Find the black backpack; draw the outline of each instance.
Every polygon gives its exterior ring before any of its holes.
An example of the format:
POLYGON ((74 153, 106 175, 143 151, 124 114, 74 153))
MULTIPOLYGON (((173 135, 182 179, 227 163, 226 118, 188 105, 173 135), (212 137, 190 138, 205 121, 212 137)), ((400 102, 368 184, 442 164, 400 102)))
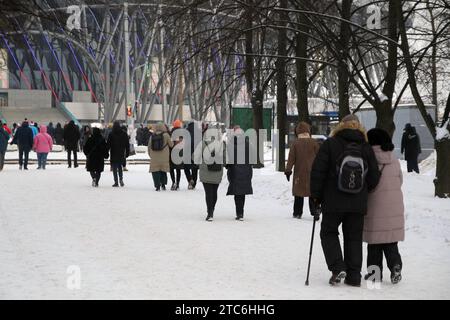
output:
POLYGON ((344 145, 344 149, 342 154, 337 161, 337 172, 338 190, 345 193, 352 194, 358 194, 365 188, 365 180, 367 172, 367 164, 363 156, 362 145, 355 143, 349 143, 344 145))
POLYGON ((164 139, 163 133, 157 133, 159 134, 154 134, 151 138, 151 149, 154 151, 161 151, 165 148, 164 139))

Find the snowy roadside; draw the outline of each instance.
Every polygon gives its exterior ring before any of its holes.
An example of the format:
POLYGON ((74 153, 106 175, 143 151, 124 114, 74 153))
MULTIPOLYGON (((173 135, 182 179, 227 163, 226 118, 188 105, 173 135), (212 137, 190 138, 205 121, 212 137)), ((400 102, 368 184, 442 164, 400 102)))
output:
MULTIPOLYGON (((0 299, 51 299, 334 299, 450 299, 450 201, 433 198, 433 175, 426 173, 422 175, 405 174, 404 190, 407 215, 406 242, 399 244, 404 264, 404 280, 396 287, 385 281, 379 289, 370 289, 364 284, 360 289, 341 286, 332 289, 327 283, 329 276, 321 250, 318 229, 315 238, 310 287, 304 286, 312 221, 307 211, 302 220, 291 219, 291 186, 282 174, 275 172, 269 161, 266 168, 254 171, 254 196, 247 198, 244 222, 235 222, 233 198, 225 196, 227 184, 223 182, 219 190, 219 199, 213 224, 205 222, 204 194, 200 184, 196 191, 188 191, 184 183, 180 192, 154 193, 147 165, 131 166, 125 176, 126 188, 117 190, 110 187, 112 180, 110 171, 105 173, 99 189, 92 189, 88 175, 82 168, 69 170, 62 166, 49 166, 46 171, 31 170, 27 172, 18 171, 16 166, 8 165, 0 175, 0 299), (68 266, 78 266, 81 271, 81 290, 67 289, 68 266)), ((383 278, 390 279, 387 269, 383 278)))

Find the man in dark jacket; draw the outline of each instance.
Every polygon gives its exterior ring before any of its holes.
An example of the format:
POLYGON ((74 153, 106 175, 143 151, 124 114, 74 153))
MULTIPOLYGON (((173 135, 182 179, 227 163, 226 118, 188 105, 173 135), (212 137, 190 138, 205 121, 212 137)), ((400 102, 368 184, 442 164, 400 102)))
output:
POLYGON ((9 139, 9 135, 6 131, 1 125, 0 127, 0 171, 2 171, 4 166, 5 154, 6 152, 9 139))
POLYGON ((21 127, 17 129, 16 133, 12 142, 12 144, 17 144, 19 153, 19 168, 21 171, 23 167, 24 170, 28 170, 28 165, 29 153, 33 146, 33 132, 29 125, 27 121, 24 121, 21 126, 21 127))
POLYGON ((110 154, 110 161, 112 166, 114 178, 114 183, 113 187, 118 187, 120 182, 120 186, 123 187, 124 186, 123 177, 123 168, 126 163, 126 159, 130 153, 130 146, 128 136, 126 132, 121 128, 120 122, 116 121, 113 125, 112 130, 108 137, 107 143, 110 154))
POLYGON ((367 142, 367 137, 364 129, 356 116, 350 115, 345 117, 332 133, 330 138, 323 143, 313 164, 311 175, 311 196, 317 205, 321 204, 323 215, 320 237, 325 257, 329 269, 332 273, 330 284, 335 285, 345 278, 345 283, 354 286, 360 286, 361 281, 362 253, 362 240, 364 217, 367 211, 368 192, 372 190, 377 186, 380 176, 376 158, 371 147, 367 142), (364 166, 367 171, 362 182, 362 190, 357 193, 347 193, 338 187, 338 169, 344 152, 350 145, 359 148, 359 155, 364 161, 364 166), (338 228, 342 224, 344 240, 344 258, 340 245, 338 228))
POLYGON ((407 162, 407 168, 408 172, 414 171, 419 174, 418 157, 421 152, 421 147, 420 138, 416 131, 415 127, 408 123, 405 127, 401 143, 401 153, 405 155, 405 159, 407 162))
POLYGON ((74 167, 76 168, 78 167, 77 158, 78 145, 80 138, 80 133, 79 129, 75 124, 73 120, 71 120, 64 129, 63 135, 64 139, 64 144, 67 152, 68 160, 68 167, 71 168, 71 154, 73 151, 74 159, 74 167))

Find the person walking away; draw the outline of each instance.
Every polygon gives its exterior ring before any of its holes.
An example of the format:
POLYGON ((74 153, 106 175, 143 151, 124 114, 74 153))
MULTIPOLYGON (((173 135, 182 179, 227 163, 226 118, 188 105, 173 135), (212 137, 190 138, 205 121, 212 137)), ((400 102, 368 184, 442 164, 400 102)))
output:
POLYGON ((85 125, 82 130, 81 136, 80 139, 80 150, 82 150, 84 149, 84 145, 90 137, 92 135, 92 131, 90 127, 87 125, 85 125))
POLYGON ((71 168, 72 166, 71 154, 73 153, 74 161, 74 167, 77 168, 78 166, 77 158, 78 146, 80 138, 80 132, 78 128, 75 124, 73 120, 72 120, 65 126, 63 134, 65 148, 67 152, 68 166, 68 168, 71 168))
POLYGON ((206 221, 213 221, 214 212, 218 197, 218 188, 222 180, 223 175, 224 153, 224 146, 219 137, 213 136, 209 137, 208 141, 204 140, 197 148, 201 148, 201 152, 195 152, 195 163, 199 163, 199 178, 204 187, 207 212, 206 221), (216 155, 221 157, 216 157, 216 155))
POLYGON ((377 187, 368 195, 368 210, 364 220, 363 241, 367 243, 367 267, 369 272, 365 277, 366 280, 370 279, 381 281, 383 268, 383 253, 386 259, 387 265, 391 273, 390 279, 393 284, 397 284, 401 281, 402 261, 398 247, 398 241, 404 241, 405 233, 405 223, 403 194, 401 189, 403 181, 401 166, 393 151, 394 147, 391 138, 387 132, 381 129, 371 129, 368 133, 368 140, 374 151, 381 173, 381 177, 377 187))
POLYGON ((86 170, 90 173, 92 180, 92 187, 99 187, 99 182, 101 178, 101 174, 104 170, 104 164, 105 160, 109 157, 108 147, 100 129, 98 128, 93 128, 91 136, 87 140, 83 147, 83 151, 86 156, 86 170))
POLYGON ((34 138, 33 150, 37 153, 38 165, 38 170, 40 169, 44 170, 46 169, 46 165, 48 154, 52 150, 53 146, 53 140, 51 136, 47 133, 47 128, 45 125, 41 125, 39 134, 34 138))
POLYGON ((297 126, 295 130, 297 136, 297 140, 292 145, 289 152, 288 160, 285 172, 288 182, 292 174, 292 170, 294 167, 293 186, 292 191, 294 198, 294 204, 293 217, 299 219, 302 217, 303 212, 304 198, 309 196, 309 203, 310 213, 314 215, 315 209, 314 202, 310 196, 310 176, 312 165, 320 147, 317 141, 310 137, 311 128, 309 124, 305 122, 300 122, 297 126))
POLYGON ((61 123, 57 123, 55 130, 54 137, 56 146, 57 145, 63 145, 64 143, 64 130, 62 127, 61 123))
POLYGON ((107 143, 108 149, 110 153, 110 160, 112 168, 114 180, 114 184, 113 187, 118 187, 120 182, 120 187, 124 187, 123 176, 123 168, 125 164, 126 159, 129 155, 130 151, 128 137, 127 133, 123 131, 119 121, 115 121, 113 125, 112 130, 108 137, 107 143))
POLYGON ((405 155, 405 159, 407 162, 407 168, 408 172, 413 172, 420 173, 418 162, 418 157, 421 152, 421 147, 420 138, 416 131, 415 127, 408 123, 405 125, 404 132, 402 136, 401 147, 401 153, 405 155))
POLYGON ((9 136, 12 136, 13 132, 12 131, 8 126, 6 121, 2 121, 2 125, 3 129, 7 132, 9 136))
POLYGON ((9 135, 4 128, 5 127, 0 127, 0 171, 2 171, 4 166, 5 158, 5 156, 7 149, 8 144, 10 137, 9 135))
POLYGON ((47 127, 47 132, 52 138, 53 142, 55 142, 55 130, 54 126, 52 122, 49 122, 49 123, 47 127))
POLYGON ((186 178, 188 182, 188 189, 191 190, 195 189, 197 183, 198 177, 198 167, 193 160, 195 149, 200 141, 195 141, 195 136, 194 132, 197 131, 200 136, 201 132, 197 122, 193 121, 187 124, 186 130, 189 132, 190 138, 190 144, 191 160, 189 164, 184 163, 184 170, 186 178))
POLYGON ((311 196, 317 205, 321 205, 323 215, 320 234, 321 242, 327 265, 332 274, 329 283, 335 285, 345 278, 345 284, 352 286, 360 286, 361 280, 362 256, 362 240, 364 221, 364 216, 367 212, 368 193, 377 186, 380 176, 378 165, 372 147, 368 144, 366 132, 356 115, 349 115, 344 118, 333 131, 330 138, 323 142, 313 164, 311 175, 311 196), (339 237, 338 227, 342 224, 344 251, 343 258, 339 237))
POLYGON ((170 170, 170 150, 173 146, 173 143, 169 134, 168 134, 166 126, 162 123, 158 123, 155 127, 155 131, 149 140, 148 148, 148 152, 150 157, 150 171, 152 174, 153 179, 156 192, 157 191, 166 190, 167 178, 167 174, 170 170))
POLYGON ((227 146, 228 156, 226 167, 227 169, 227 176, 229 184, 227 195, 233 195, 236 209, 236 220, 243 222, 245 201, 246 195, 250 195, 253 194, 252 181, 253 170, 250 161, 251 146, 248 139, 244 134, 243 130, 239 126, 235 126, 227 146))
MULTIPOLYGON (((181 169, 183 169, 183 163, 175 164, 173 161, 172 156, 170 156, 170 175, 172 183, 171 190, 174 191, 178 190, 181 178, 181 169)), ((171 139, 173 142, 173 148, 170 149, 170 155, 172 155, 172 151, 181 155, 182 157, 183 147, 183 141, 182 137, 174 137, 173 134, 175 130, 182 128, 182 122, 179 120, 175 120, 173 123, 173 127, 170 133, 171 139)))
POLYGON ((33 122, 32 121, 29 125, 32 131, 33 135, 33 140, 35 136, 39 133, 38 128, 37 128, 35 123, 33 122))
POLYGON ((22 168, 27 171, 28 169, 29 152, 31 151, 34 142, 32 129, 29 127, 29 123, 25 120, 19 128, 18 128, 13 140, 10 144, 18 144, 19 160, 19 169, 22 170, 22 168))

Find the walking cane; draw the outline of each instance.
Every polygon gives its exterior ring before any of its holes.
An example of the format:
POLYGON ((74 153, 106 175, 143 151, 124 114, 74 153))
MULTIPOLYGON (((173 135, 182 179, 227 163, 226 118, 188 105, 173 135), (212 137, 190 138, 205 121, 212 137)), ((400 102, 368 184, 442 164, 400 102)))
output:
MULTIPOLYGON (((313 227, 312 231, 310 247, 309 258, 307 273, 307 277, 305 283, 306 286, 309 286, 309 278, 311 262, 312 253, 313 247, 313 243, 315 231, 316 220, 315 216, 313 222, 313 227)), ((315 210, 316 210, 316 214, 319 215, 320 215, 320 211, 321 209, 319 205, 315 210)))

